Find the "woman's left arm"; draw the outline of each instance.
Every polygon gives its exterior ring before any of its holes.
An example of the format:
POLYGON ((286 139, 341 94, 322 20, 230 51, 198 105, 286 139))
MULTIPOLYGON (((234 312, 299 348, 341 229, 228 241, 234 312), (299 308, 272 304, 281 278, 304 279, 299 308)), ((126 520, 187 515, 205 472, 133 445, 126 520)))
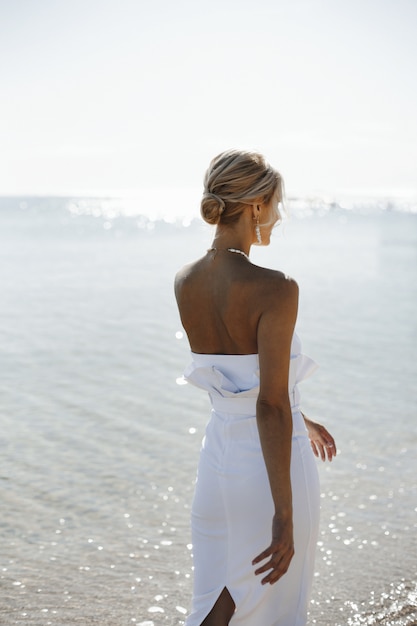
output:
POLYGON ((307 429, 311 444, 312 450, 316 457, 320 457, 322 461, 326 461, 326 456, 329 461, 332 461, 333 457, 335 457, 337 452, 334 438, 327 430, 324 426, 314 422, 308 418, 302 413, 307 429))

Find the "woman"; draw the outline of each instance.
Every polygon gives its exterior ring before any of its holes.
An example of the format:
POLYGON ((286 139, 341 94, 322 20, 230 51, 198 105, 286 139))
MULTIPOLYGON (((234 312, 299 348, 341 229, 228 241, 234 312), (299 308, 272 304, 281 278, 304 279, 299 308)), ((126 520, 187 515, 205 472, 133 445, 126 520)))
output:
POLYGON ((175 279, 175 291, 182 322, 188 337, 192 353, 192 363, 185 373, 187 380, 208 391, 213 407, 201 452, 192 515, 194 570, 193 609, 186 626, 301 626, 306 624, 308 599, 312 580, 319 511, 319 486, 313 454, 331 460, 336 453, 334 440, 325 428, 307 419, 300 411, 297 384, 315 368, 314 362, 301 354, 299 340, 294 333, 298 302, 298 287, 295 281, 282 273, 254 265, 248 260, 251 245, 269 245, 272 228, 280 218, 278 207, 283 194, 281 176, 259 154, 242 151, 227 151, 214 158, 206 172, 201 214, 206 221, 217 226, 212 246, 203 257, 180 270, 175 279))

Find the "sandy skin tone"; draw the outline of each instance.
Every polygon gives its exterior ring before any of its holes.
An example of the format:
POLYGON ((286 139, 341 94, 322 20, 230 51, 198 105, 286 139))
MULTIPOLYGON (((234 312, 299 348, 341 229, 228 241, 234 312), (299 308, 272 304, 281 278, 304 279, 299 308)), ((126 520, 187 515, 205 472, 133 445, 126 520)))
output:
MULTIPOLYGON (((215 250, 209 250, 205 256, 181 269, 176 276, 175 291, 181 318, 193 352, 209 354, 259 354, 260 388, 257 404, 257 423, 275 509, 272 525, 272 541, 253 561, 255 575, 261 575, 261 584, 275 584, 287 571, 294 553, 290 466, 292 427, 292 418, 288 390, 288 379, 291 343, 297 316, 298 302, 298 286, 295 281, 280 272, 256 266, 241 254, 228 252, 227 248, 239 249, 249 255, 251 245, 256 244, 255 224, 259 220, 262 245, 269 245, 272 228, 279 219, 278 198, 274 197, 269 204, 256 203, 247 207, 237 222, 231 225, 218 225, 212 245, 215 250)), ((335 441, 326 428, 304 417, 314 454, 322 459, 331 461, 336 452, 335 441)), ((228 591, 224 589, 213 609, 201 626, 228 625, 234 610, 234 603, 228 591)))

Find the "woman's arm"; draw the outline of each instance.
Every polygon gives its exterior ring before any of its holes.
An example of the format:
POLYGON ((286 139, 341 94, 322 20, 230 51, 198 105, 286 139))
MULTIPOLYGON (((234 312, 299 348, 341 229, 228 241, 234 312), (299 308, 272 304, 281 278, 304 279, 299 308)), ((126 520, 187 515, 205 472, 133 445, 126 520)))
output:
POLYGON ((260 389, 257 404, 257 423, 263 454, 268 475, 275 512, 272 522, 272 540, 269 546, 253 560, 254 565, 268 558, 268 561, 255 570, 255 574, 268 573, 262 580, 262 584, 277 582, 286 573, 294 553, 292 499, 290 472, 292 427, 292 417, 288 391, 288 381, 291 344, 297 315, 298 299, 298 286, 294 281, 280 276, 269 291, 264 303, 264 309, 258 324, 258 347, 260 370, 260 389))

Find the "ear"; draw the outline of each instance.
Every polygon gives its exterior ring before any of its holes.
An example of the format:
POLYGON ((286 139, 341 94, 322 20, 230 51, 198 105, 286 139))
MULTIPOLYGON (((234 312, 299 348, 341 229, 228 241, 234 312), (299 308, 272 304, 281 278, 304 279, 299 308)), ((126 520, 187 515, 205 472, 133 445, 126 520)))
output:
POLYGON ((254 220, 259 219, 260 215, 260 204, 257 202, 252 205, 252 210, 253 218, 254 220))

